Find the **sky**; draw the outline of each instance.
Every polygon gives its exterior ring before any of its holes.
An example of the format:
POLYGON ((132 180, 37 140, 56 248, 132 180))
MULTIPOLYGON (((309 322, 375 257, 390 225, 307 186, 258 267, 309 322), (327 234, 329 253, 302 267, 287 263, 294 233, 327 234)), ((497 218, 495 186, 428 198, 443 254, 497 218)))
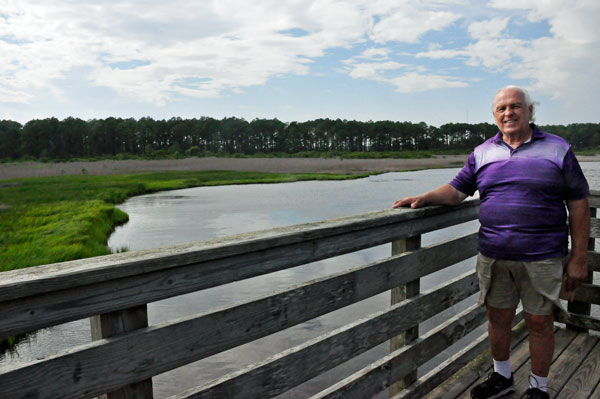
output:
POLYGON ((424 122, 428 124, 493 122, 490 107, 495 92, 506 85, 525 86, 538 104, 537 119, 538 124, 563 124, 600 121, 600 1, 594 0, 341 0, 214 0, 188 1, 128 0, 114 1, 2 0, 0 7, 0 118, 24 123, 32 119, 77 117, 85 120, 110 117, 195 118, 203 117, 276 118, 285 122, 330 118, 424 122))

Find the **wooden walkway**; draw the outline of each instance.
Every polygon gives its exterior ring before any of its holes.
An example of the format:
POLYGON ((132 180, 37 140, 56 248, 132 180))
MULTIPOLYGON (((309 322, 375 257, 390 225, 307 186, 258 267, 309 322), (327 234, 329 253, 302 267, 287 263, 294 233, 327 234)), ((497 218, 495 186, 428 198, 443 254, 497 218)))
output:
MULTIPOLYGON (((568 329, 557 328, 555 335, 556 341, 553 362, 549 379, 549 390, 550 398, 567 399, 600 399, 600 338, 583 333, 578 333, 568 329)), ((426 396, 427 399, 465 399, 470 398, 469 392, 472 387, 484 380, 492 370, 491 358, 489 351, 472 362, 443 384, 426 396)), ((525 398, 525 392, 528 387, 528 377, 530 372, 529 341, 524 328, 520 328, 513 336, 513 348, 511 352, 511 360, 515 380, 516 392, 502 396, 507 399, 525 398)))

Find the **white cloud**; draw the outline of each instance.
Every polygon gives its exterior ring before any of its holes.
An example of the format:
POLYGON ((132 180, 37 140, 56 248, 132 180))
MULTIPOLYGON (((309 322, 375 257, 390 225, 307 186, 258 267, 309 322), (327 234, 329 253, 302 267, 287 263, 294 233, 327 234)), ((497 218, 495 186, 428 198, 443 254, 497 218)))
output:
POLYGON ((359 56, 355 57, 357 58, 373 60, 382 60, 387 59, 390 52, 390 49, 386 48, 369 48, 362 52, 359 56))
POLYGON ((361 8, 334 1, 314 1, 307 6, 304 2, 265 1, 258 3, 219 0, 213 2, 195 3, 183 1, 148 4, 142 0, 117 3, 105 1, 95 5, 86 5, 79 2, 57 2, 10 1, 0 8, 0 51, 7 56, 0 67, 0 81, 4 101, 13 92, 35 87, 56 86, 73 68, 82 66, 91 67, 90 80, 96 85, 109 87, 124 95, 162 105, 175 93, 193 97, 215 97, 229 90, 235 91, 248 86, 264 84, 269 77, 280 74, 306 74, 310 58, 322 56, 328 48, 350 46, 362 37, 369 26, 369 16, 362 13, 361 8), (112 64, 132 60, 146 61, 147 65, 122 70, 112 64), (308 35, 296 37, 281 32, 301 28, 308 35))
POLYGON ((415 67, 410 65, 388 60, 387 53, 381 58, 373 58, 374 53, 380 56, 385 53, 376 51, 380 49, 368 49, 360 55, 344 61, 347 73, 350 77, 360 79, 368 79, 388 84, 395 87, 395 91, 404 93, 421 92, 433 89, 457 87, 467 87, 467 83, 458 78, 438 73, 432 73, 423 67, 415 67))
POLYGON ((375 24, 369 35, 372 40, 377 43, 384 43, 392 41, 405 42, 413 43, 418 41, 423 34, 432 30, 442 30, 457 20, 460 16, 452 12, 421 9, 416 8, 416 2, 413 6, 406 4, 392 11, 387 15, 383 16, 379 22, 375 24))
POLYGON ((547 36, 529 39, 511 37, 506 31, 513 24, 519 23, 517 14, 511 17, 495 18, 470 24, 468 31, 474 41, 463 48, 436 49, 419 53, 416 57, 425 57, 434 59, 451 58, 465 59, 466 64, 473 67, 482 67, 493 72, 507 73, 511 78, 527 80, 534 93, 549 95, 556 99, 581 104, 589 103, 600 89, 600 81, 595 66, 600 63, 600 32, 597 27, 600 16, 600 3, 596 1, 586 1, 566 2, 554 0, 495 0, 489 4, 495 8, 513 12, 517 9, 528 22, 546 22, 550 28, 547 36))
MULTIPOLYGON (((454 13, 439 9, 448 2, 424 1, 419 7, 408 1, 316 0, 307 2, 298 0, 249 2, 240 0, 149 2, 134 0, 115 3, 107 0, 90 3, 52 0, 43 2, 6 0, 0 7, 0 52, 4 55, 0 70, 0 101, 26 101, 32 88, 49 88, 54 92, 60 92, 60 86, 74 68, 84 67, 91 71, 87 77, 93 85, 108 87, 125 96, 160 105, 170 101, 174 95, 193 97, 217 97, 229 92, 238 92, 245 87, 265 84, 270 77, 287 74, 307 74, 310 69, 310 62, 332 48, 349 48, 370 38, 379 43, 394 41, 414 42, 427 31, 443 29, 459 17, 454 13), (134 60, 144 63, 127 69, 116 63, 127 63, 134 60)), ((386 57, 386 50, 380 49, 364 57, 386 57)))
POLYGON ((390 83, 396 87, 396 91, 404 93, 419 92, 435 89, 446 88, 456 88, 467 87, 468 83, 455 77, 432 73, 409 72, 390 79, 390 83))
MULTIPOLYGON (((135 0, 83 2, 79 0, 4 0, 0 5, 0 102, 7 104, 33 102, 38 96, 61 97, 75 70, 79 74, 77 83, 109 88, 123 96, 160 106, 181 98, 216 98, 238 93, 251 86, 267 84, 272 77, 309 74, 314 64, 334 49, 344 48, 350 53, 341 70, 351 78, 372 80, 386 84, 403 93, 448 87, 465 87, 473 80, 464 70, 452 70, 443 60, 452 59, 468 67, 525 80, 535 94, 547 94, 560 99, 582 98, 591 101, 600 87, 595 65, 600 64, 600 31, 596 28, 600 17, 600 2, 593 0, 567 2, 555 0, 493 0, 487 3, 465 0, 265 0, 258 2, 239 0, 174 1, 168 2, 135 0), (546 23, 550 31, 542 37, 514 36, 517 25, 522 33, 533 22, 546 23), (436 35, 436 43, 428 43, 428 33, 446 31, 448 35, 436 35), (418 46, 424 49, 413 57, 406 55, 418 46)), ((337 66, 328 65, 329 71, 335 71, 337 66)))

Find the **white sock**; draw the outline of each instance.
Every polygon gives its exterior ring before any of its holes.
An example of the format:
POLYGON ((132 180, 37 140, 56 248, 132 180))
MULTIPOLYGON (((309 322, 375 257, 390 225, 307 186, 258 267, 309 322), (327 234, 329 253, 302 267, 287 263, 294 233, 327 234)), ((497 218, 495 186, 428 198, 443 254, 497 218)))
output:
POLYGON ((502 361, 498 361, 494 359, 493 361, 494 365, 494 371, 506 378, 510 378, 512 373, 511 371, 511 367, 510 360, 502 361))
POLYGON ((532 372, 531 372, 529 380, 529 387, 532 388, 537 388, 541 390, 542 391, 547 392, 547 377, 541 377, 536 375, 532 372))

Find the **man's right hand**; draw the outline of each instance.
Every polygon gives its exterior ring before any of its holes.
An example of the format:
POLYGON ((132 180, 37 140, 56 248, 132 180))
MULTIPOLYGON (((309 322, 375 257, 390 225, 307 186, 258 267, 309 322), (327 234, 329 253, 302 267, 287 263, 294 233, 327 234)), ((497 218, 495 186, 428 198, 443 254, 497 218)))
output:
POLYGON ((406 197, 399 200, 395 201, 392 207, 392 208, 409 207, 413 208, 413 209, 422 207, 426 205, 426 202, 424 198, 424 195, 420 195, 418 196, 406 197))
POLYGON ((457 205, 468 196, 448 184, 445 184, 432 191, 415 196, 407 197, 401 199, 394 202, 392 208, 408 207, 415 208, 419 208, 428 205, 448 205, 450 206, 457 205))

